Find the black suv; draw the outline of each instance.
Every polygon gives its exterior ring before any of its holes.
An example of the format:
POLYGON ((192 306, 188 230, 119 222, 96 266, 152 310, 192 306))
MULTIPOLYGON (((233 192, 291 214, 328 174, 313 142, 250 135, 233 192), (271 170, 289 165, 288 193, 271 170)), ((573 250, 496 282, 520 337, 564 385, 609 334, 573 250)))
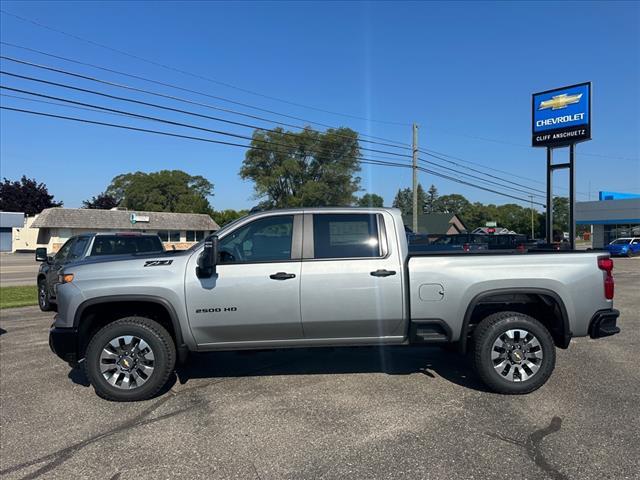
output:
POLYGON ((35 253, 36 261, 43 262, 39 269, 37 278, 39 307, 43 311, 57 310, 55 288, 58 281, 58 272, 63 266, 83 260, 90 257, 110 255, 126 255, 142 253, 164 252, 164 245, 157 234, 128 233, 88 233, 72 237, 52 256, 48 256, 46 248, 37 248, 35 253))

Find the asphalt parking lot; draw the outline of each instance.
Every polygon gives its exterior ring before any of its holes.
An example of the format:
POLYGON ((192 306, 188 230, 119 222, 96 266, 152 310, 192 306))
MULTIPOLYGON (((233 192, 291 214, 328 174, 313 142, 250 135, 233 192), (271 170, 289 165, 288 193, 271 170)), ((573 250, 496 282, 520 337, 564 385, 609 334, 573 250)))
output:
POLYGON ((378 478, 473 479, 494 478, 609 479, 640 478, 640 370, 636 356, 640 340, 640 258, 615 260, 616 306, 621 312, 621 334, 601 340, 575 339, 567 351, 559 350, 556 371, 546 386, 527 396, 501 396, 485 391, 462 357, 434 348, 356 348, 195 354, 166 393, 149 401, 126 404, 108 402, 98 398, 79 371, 72 371, 48 350, 47 336, 52 317, 32 307, 0 311, 0 406, 1 434, 0 477, 10 479, 59 478, 240 478, 245 479, 378 478))

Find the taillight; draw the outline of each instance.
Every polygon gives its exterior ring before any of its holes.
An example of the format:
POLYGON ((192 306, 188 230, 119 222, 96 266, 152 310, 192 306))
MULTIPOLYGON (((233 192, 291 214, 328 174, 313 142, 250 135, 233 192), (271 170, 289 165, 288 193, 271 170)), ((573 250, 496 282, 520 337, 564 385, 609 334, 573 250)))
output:
POLYGON ((606 275, 604 279, 604 290, 605 298, 609 300, 614 299, 614 279, 612 274, 613 266, 613 260, 608 257, 598 257, 598 268, 606 272, 606 275))
POLYGON ((516 248, 517 251, 523 253, 526 251, 525 245, 523 244, 518 244, 516 248))
POLYGON ((470 250, 470 245, 468 243, 464 243, 466 244, 463 244, 463 248, 464 252, 469 252, 470 250))

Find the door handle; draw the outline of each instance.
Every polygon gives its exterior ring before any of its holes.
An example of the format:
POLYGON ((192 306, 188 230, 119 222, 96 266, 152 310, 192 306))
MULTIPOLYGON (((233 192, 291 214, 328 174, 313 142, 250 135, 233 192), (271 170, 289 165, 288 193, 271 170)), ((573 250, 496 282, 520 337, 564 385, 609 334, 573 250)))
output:
POLYGON ((278 272, 270 275, 270 278, 276 280, 283 280, 295 278, 296 276, 295 274, 283 272, 278 272))
POLYGON ((396 271, 391 271, 384 269, 379 269, 377 270, 369 273, 373 276, 378 277, 384 277, 391 276, 396 274, 396 271))

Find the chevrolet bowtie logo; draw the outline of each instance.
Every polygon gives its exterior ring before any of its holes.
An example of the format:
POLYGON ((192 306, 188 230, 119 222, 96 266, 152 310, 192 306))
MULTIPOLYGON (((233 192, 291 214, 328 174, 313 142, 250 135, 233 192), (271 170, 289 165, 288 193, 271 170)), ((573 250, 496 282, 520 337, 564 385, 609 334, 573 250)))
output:
POLYGON ((551 99, 540 102, 538 110, 542 110, 550 108, 554 110, 565 108, 570 104, 574 104, 579 102, 583 94, 582 93, 574 95, 563 94, 551 97, 551 99))

